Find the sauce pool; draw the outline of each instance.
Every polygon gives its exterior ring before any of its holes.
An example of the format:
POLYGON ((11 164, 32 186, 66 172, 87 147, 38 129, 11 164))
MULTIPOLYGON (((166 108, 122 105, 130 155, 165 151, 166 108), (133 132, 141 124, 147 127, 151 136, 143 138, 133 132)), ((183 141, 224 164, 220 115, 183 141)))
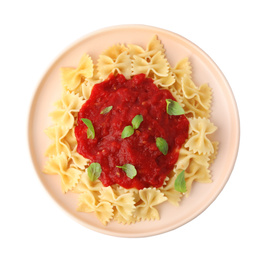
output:
POLYGON ((187 119, 184 115, 174 116, 168 115, 166 111, 166 99, 171 99, 175 100, 171 93, 167 90, 161 90, 154 84, 152 79, 146 78, 144 74, 135 75, 132 79, 128 80, 121 74, 114 76, 112 73, 105 81, 94 86, 90 97, 83 105, 78 114, 77 126, 75 128, 75 133, 78 145, 76 151, 92 162, 98 162, 101 166, 102 170, 99 180, 106 186, 117 184, 127 189, 132 188, 142 189, 148 187, 158 187, 162 186, 165 178, 172 170, 178 159, 179 154, 179 150, 188 136, 189 123, 187 119), (143 115, 143 120, 138 129, 134 130, 134 134, 126 138, 121 138, 122 131, 127 126, 132 124, 132 119, 137 115, 143 115), (121 166, 125 164, 130 164, 134 165, 137 171, 137 175, 132 179, 128 177, 124 171, 116 166, 121 166), (88 127, 82 122, 81 118, 86 118, 92 121, 95 132, 95 138, 91 139, 87 138, 87 131, 88 127), (156 137, 164 138, 168 144, 168 152, 166 156, 160 151, 156 145, 156 137), (108 113, 100 114, 104 109, 111 106, 113 107, 108 113))

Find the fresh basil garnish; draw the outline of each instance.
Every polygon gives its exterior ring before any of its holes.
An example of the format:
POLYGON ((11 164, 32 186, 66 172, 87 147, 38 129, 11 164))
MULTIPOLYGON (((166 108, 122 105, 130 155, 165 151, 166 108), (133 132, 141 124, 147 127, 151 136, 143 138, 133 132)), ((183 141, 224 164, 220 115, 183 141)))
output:
POLYGON ((156 145, 161 152, 165 155, 167 155, 168 151, 168 145, 165 139, 161 138, 162 137, 157 137, 156 140, 156 145))
POLYGON ((90 120, 86 118, 83 118, 81 119, 88 128, 87 131, 87 138, 90 139, 94 139, 95 137, 95 131, 92 123, 91 120, 90 120))
POLYGON ((179 103, 171 99, 166 99, 166 101, 167 105, 166 110, 169 115, 180 115, 185 114, 185 112, 183 108, 181 107, 179 103))
POLYGON ((143 120, 143 116, 141 115, 137 115, 133 118, 132 123, 134 129, 138 129, 140 125, 143 120))
POLYGON ((185 193, 187 191, 186 187, 185 176, 185 171, 183 170, 177 177, 174 183, 174 186, 175 190, 181 192, 181 193, 185 193))
POLYGON ((134 134, 134 130, 139 128, 140 125, 143 120, 143 116, 141 115, 136 115, 132 120, 132 126, 130 125, 125 127, 121 135, 121 139, 122 137, 123 139, 127 137, 129 137, 134 134))
POLYGON ((117 168, 121 168, 126 174, 129 178, 133 179, 137 174, 137 171, 135 167, 131 164, 125 164, 122 166, 116 166, 117 168))
POLYGON ((132 135, 133 135, 134 131, 133 127, 131 126, 126 126, 123 131, 121 135, 121 139, 122 137, 123 139, 132 135))
POLYGON ((106 114, 112 110, 113 106, 110 106, 106 107, 106 108, 102 110, 100 114, 106 114))
POLYGON ((102 170, 101 165, 98 163, 91 163, 91 164, 87 169, 88 175, 91 181, 95 181, 96 180, 100 177, 102 170))

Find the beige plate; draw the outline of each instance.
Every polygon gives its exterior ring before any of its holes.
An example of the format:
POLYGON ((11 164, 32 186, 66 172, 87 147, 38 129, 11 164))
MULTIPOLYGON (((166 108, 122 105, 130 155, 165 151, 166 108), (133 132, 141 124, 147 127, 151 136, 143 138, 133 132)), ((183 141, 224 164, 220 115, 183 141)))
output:
POLYGON ((237 155, 239 143, 239 120, 237 107, 230 87, 222 73, 213 61, 198 47, 186 39, 174 33, 162 29, 140 25, 126 25, 108 28, 92 33, 74 44, 59 57, 51 66, 42 79, 34 96, 29 117, 29 143, 32 159, 39 178, 47 191, 62 209, 80 223, 93 230, 110 235, 126 237, 141 237, 159 234, 179 227, 196 217, 210 205, 222 190, 232 171, 237 155), (213 138, 220 142, 219 151, 217 158, 211 168, 212 172, 213 183, 209 184, 195 183, 189 197, 184 199, 178 208, 166 202, 159 207, 161 219, 157 221, 147 221, 129 225, 124 225, 112 222, 105 226, 101 224, 94 214, 77 212, 77 195, 72 193, 62 194, 59 177, 43 174, 42 169, 45 163, 44 153, 49 144, 49 139, 45 136, 44 131, 51 123, 48 114, 56 108, 52 104, 61 97, 60 67, 77 66, 82 55, 87 52, 95 62, 101 52, 111 45, 119 43, 128 43, 137 44, 145 47, 155 33, 164 45, 169 62, 173 66, 182 58, 189 57, 193 70, 193 79, 196 84, 208 83, 213 90, 212 113, 211 121, 219 128, 213 138))

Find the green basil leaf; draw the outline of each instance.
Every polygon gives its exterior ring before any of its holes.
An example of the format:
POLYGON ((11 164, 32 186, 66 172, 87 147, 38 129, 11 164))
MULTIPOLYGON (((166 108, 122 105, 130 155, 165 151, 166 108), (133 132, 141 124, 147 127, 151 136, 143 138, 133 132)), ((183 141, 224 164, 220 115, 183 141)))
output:
POLYGON ((81 119, 88 128, 87 131, 87 138, 90 139, 94 139, 95 137, 95 131, 92 123, 91 120, 84 118, 81 119))
POLYGON ((157 138, 156 139, 156 145, 161 152, 165 155, 167 155, 168 151, 168 145, 165 139, 164 139, 160 137, 159 137, 157 138))
POLYGON ((183 170, 177 177, 174 183, 174 186, 175 190, 181 192, 181 193, 185 193, 187 191, 186 186, 185 178, 184 174, 185 176, 185 171, 183 170))
POLYGON ((100 177, 102 170, 101 165, 98 163, 91 163, 91 164, 87 169, 88 175, 91 181, 95 181, 96 180, 100 177))
POLYGON ((126 126, 123 131, 121 135, 121 139, 122 137, 123 139, 132 135, 133 135, 134 131, 133 127, 131 126, 126 126))
POLYGON ((137 171, 135 167, 131 164, 125 164, 122 166, 116 166, 117 168, 121 168, 125 173, 126 171, 126 175, 130 178, 132 179, 137 175, 137 171))
POLYGON ((132 123, 134 129, 138 129, 140 125, 143 120, 143 116, 141 115, 137 115, 133 118, 132 123))
POLYGON ((171 99, 166 99, 167 106, 166 110, 169 115, 180 115, 185 114, 185 112, 183 108, 181 107, 179 103, 171 99))
POLYGON ((113 106, 110 106, 106 107, 106 108, 102 110, 100 114, 106 114, 112 110, 113 106))

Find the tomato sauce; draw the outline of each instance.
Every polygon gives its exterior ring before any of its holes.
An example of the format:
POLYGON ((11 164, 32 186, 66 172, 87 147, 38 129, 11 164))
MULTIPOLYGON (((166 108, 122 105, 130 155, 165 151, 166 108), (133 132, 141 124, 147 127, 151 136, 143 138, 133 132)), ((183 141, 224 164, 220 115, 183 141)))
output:
POLYGON ((175 100, 171 93, 167 90, 161 90, 154 84, 152 79, 146 78, 144 74, 138 74, 128 81, 123 75, 119 74, 115 76, 112 73, 105 81, 94 86, 90 97, 84 104, 79 112, 77 125, 75 128, 75 133, 78 145, 77 150, 80 154, 92 162, 97 162, 101 165, 102 171, 99 180, 106 186, 117 184, 125 188, 133 188, 142 189, 146 187, 158 187, 162 186, 165 178, 171 171, 178 159, 180 149, 188 135, 189 122, 184 115, 174 116, 168 115, 166 111, 166 99, 171 99, 175 100), (143 120, 138 129, 134 130, 134 134, 126 138, 121 138, 122 131, 126 126, 131 125, 132 119, 137 115, 143 115, 143 120), (137 175, 131 180, 122 169, 115 167, 130 164, 134 165, 137 171, 137 175), (82 122, 81 118, 86 118, 92 121, 95 132, 95 139, 87 138, 87 126, 82 122), (162 154, 156 145, 156 137, 162 137, 168 144, 168 151, 167 155, 162 154), (114 106, 107 114, 101 114, 101 111, 110 106, 114 106))

